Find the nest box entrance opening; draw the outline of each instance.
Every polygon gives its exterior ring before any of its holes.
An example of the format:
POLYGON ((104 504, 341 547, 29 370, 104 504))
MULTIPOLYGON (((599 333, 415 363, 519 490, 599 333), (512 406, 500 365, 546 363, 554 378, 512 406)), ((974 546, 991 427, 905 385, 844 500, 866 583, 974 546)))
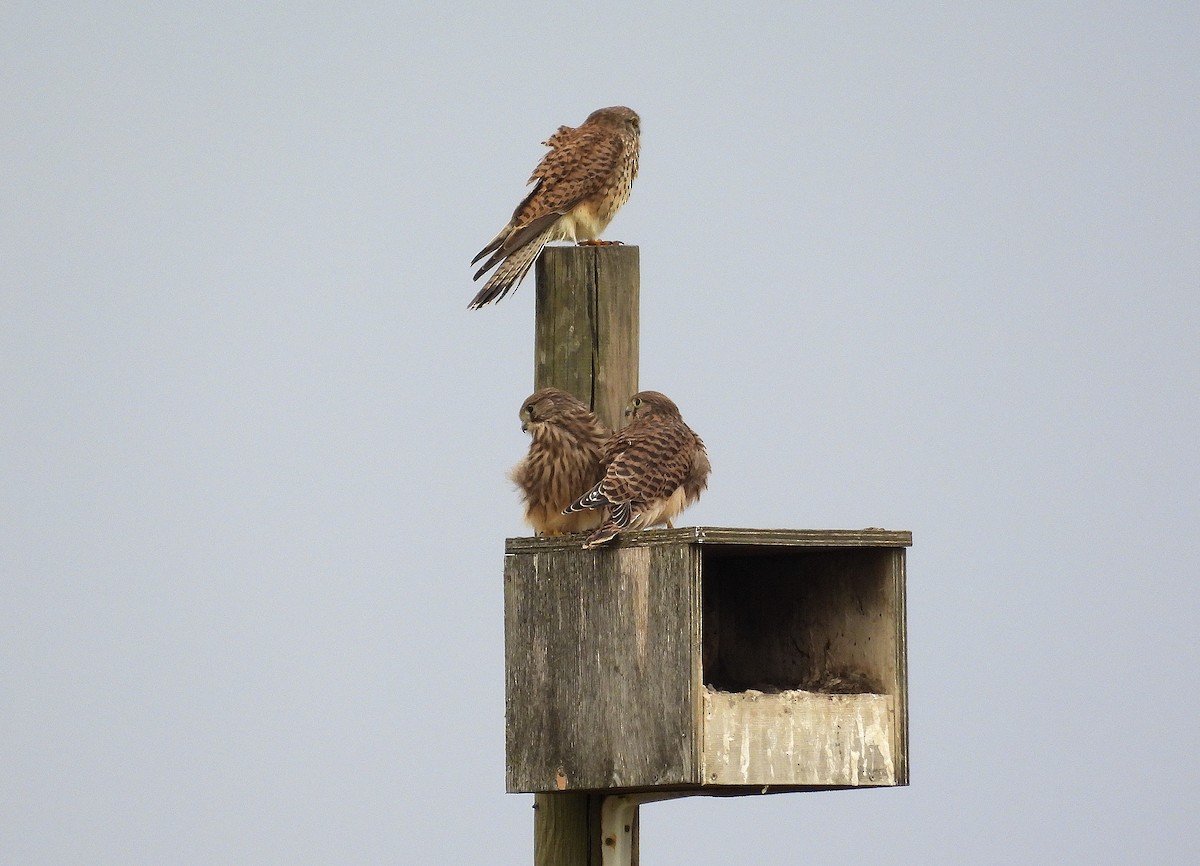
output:
POLYGON ((708 689, 723 692, 755 691, 773 693, 795 690, 833 694, 896 694, 898 683, 895 619, 897 602, 891 590, 892 551, 876 549, 817 550, 808 549, 750 550, 731 548, 703 549, 703 638, 702 681, 708 689))

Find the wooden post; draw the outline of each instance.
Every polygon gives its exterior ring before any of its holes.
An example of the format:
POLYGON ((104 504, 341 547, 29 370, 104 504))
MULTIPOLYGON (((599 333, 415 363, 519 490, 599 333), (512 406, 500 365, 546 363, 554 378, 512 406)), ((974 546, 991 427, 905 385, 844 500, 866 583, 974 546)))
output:
POLYGON ((536 264, 535 388, 556 387, 569 391, 592 407, 602 421, 614 429, 622 425, 625 404, 638 389, 639 343, 639 249, 635 246, 546 247, 536 264))
MULTIPOLYGON (((638 389, 639 339, 639 249, 634 245, 545 247, 536 264, 535 388, 556 387, 567 390, 592 407, 600 419, 613 430, 622 425, 624 405, 638 389)), ((535 795, 534 866, 598 866, 601 862, 601 795, 569 792, 535 795)), ((637 815, 634 811, 633 866, 638 862, 637 815)))

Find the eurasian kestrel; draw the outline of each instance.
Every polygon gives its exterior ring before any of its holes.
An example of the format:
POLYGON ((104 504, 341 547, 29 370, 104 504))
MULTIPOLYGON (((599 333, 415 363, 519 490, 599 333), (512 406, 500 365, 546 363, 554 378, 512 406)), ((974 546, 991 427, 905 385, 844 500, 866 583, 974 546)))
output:
POLYGON ((599 460, 610 433, 585 404, 567 392, 554 388, 543 388, 524 400, 520 413, 523 431, 530 433, 532 439, 527 456, 513 469, 510 476, 522 492, 525 508, 525 518, 537 535, 556 535, 593 529, 603 521, 604 513, 597 511, 563 514, 564 510, 604 476, 599 460))
POLYGON ((616 106, 593 111, 579 128, 561 126, 544 144, 550 148, 528 180, 535 187, 515 210, 511 220, 489 244, 472 260, 472 264, 491 254, 474 277, 475 281, 499 263, 498 267, 469 305, 474 310, 503 297, 523 279, 542 248, 549 242, 567 240, 574 242, 597 241, 619 208, 627 201, 638 169, 640 117, 628 107, 616 106))
POLYGON ((683 420, 676 404, 660 392, 644 391, 633 396, 625 414, 632 417, 630 423, 610 437, 606 444, 601 462, 606 470, 603 479, 567 509, 567 513, 608 507, 610 517, 586 539, 583 547, 591 548, 607 542, 624 529, 642 529, 661 524, 671 527, 674 518, 697 500, 706 486, 711 467, 703 442, 683 420))

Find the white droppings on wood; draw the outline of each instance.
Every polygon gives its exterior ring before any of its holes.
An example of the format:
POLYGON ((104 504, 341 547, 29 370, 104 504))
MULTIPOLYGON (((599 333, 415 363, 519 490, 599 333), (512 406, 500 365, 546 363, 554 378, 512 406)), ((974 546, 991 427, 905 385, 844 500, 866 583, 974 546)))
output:
POLYGON ((890 745, 894 703, 892 696, 870 694, 836 695, 799 691, 764 694, 756 692, 715 692, 705 689, 704 779, 719 779, 722 784, 843 786, 888 785, 896 783, 890 745), (779 749, 780 742, 787 742, 786 750, 779 749))

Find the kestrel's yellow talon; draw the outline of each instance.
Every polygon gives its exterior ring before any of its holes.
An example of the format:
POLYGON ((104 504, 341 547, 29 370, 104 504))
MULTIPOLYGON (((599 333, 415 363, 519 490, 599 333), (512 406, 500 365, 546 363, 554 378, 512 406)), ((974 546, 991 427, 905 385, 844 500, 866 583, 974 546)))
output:
POLYGON ((577 242, 577 246, 599 246, 620 245, 624 245, 624 241, 615 240, 611 241, 596 239, 591 239, 589 240, 582 240, 577 242))
MULTIPOLYGON (((511 220, 472 261, 472 265, 488 257, 473 279, 497 268, 468 306, 474 310, 500 299, 517 286, 525 276, 543 247, 553 241, 593 242, 607 227, 618 209, 627 201, 638 170, 640 139, 640 117, 628 107, 617 106, 595 110, 579 128, 561 126, 544 144, 550 148, 529 179, 535 187, 514 211, 511 220)), ((619 242, 594 241, 599 245, 619 242)))

